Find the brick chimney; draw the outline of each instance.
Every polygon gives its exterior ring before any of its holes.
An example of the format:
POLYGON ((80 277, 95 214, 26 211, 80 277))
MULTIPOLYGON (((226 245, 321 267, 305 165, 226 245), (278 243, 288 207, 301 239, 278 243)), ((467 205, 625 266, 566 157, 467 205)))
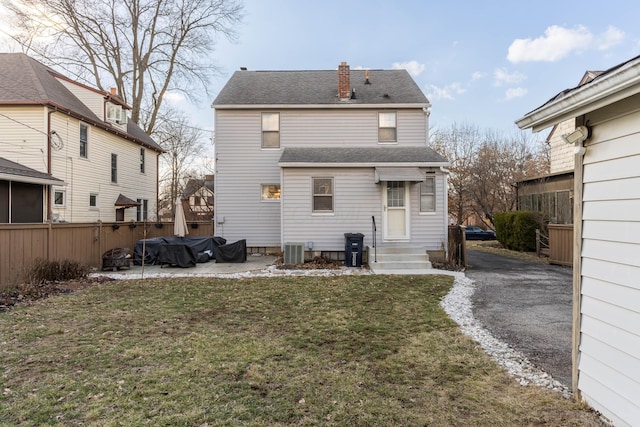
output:
POLYGON ((113 95, 117 95, 117 89, 113 87, 111 88, 110 89, 110 93, 113 95))
POLYGON ((338 96, 341 101, 345 101, 351 99, 350 74, 350 69, 349 65, 345 62, 341 62, 338 68, 338 96))

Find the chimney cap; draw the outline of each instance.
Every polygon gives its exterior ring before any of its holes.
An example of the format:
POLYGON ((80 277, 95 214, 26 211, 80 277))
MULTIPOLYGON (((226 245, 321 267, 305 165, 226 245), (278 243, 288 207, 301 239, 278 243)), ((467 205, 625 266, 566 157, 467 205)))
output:
POLYGON ((243 71, 247 71, 247 67, 243 66, 239 68, 241 69, 239 70, 243 71))

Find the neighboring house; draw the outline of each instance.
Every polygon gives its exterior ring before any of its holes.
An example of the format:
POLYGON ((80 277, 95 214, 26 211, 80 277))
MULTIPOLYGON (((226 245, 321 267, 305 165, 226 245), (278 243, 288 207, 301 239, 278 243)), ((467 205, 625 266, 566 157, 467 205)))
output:
MULTIPOLYGON (((31 222, 54 221, 80 222, 138 220, 155 216, 157 197, 157 159, 163 150, 133 122, 127 119, 126 111, 130 109, 114 92, 108 93, 71 80, 22 53, 1 53, 0 59, 0 154, 5 159, 47 176, 40 215, 29 216, 31 222)), ((24 194, 13 192, 12 205, 27 203, 24 194)), ((26 222, 23 217, 11 215, 10 222, 26 222)))
POLYGON ((62 186, 64 182, 50 175, 0 157, 0 223, 20 223, 43 222, 46 203, 51 192, 51 186, 62 186))
POLYGON ((343 62, 336 71, 237 71, 214 100, 216 139, 215 149, 216 167, 215 191, 216 201, 216 234, 230 240, 247 239, 247 246, 283 249, 288 243, 303 243, 307 252, 345 252, 345 233, 363 233, 365 246, 372 247, 375 241, 378 252, 385 247, 413 248, 442 255, 447 245, 447 160, 428 147, 428 123, 430 103, 406 70, 352 70, 343 62))
MULTIPOLYGON (((569 134, 576 129, 575 119, 571 118, 563 121, 553 126, 546 140, 550 148, 550 169, 549 174, 524 180, 517 183, 518 199, 518 210, 525 210, 541 212, 545 215, 545 219, 552 224, 573 224, 573 211, 572 206, 574 179, 574 155, 573 148, 563 140, 563 136, 569 134)), ((589 82, 602 73, 601 71, 587 71, 583 76, 577 87, 581 86, 589 82)))
POLYGON ((568 120, 575 120, 576 129, 565 138, 574 142, 571 148, 576 156, 574 198, 574 288, 573 387, 575 394, 619 426, 636 425, 640 419, 640 275, 640 129, 640 56, 605 71, 586 84, 564 92, 515 122, 522 129, 530 128, 536 132, 568 120))
POLYGON ((182 198, 184 211, 188 220, 197 221, 209 221, 213 219, 214 207, 214 175, 205 175, 205 179, 189 179, 185 186, 182 198))

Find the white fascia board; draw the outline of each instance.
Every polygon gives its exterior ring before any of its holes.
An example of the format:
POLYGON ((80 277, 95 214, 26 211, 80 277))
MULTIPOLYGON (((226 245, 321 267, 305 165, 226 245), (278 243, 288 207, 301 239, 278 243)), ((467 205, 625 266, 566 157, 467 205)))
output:
POLYGON ((389 104, 358 104, 346 103, 344 104, 254 104, 240 104, 218 105, 213 105, 213 109, 228 110, 254 110, 277 109, 281 110, 290 109, 375 109, 414 109, 431 108, 431 103, 389 104))
POLYGON ((530 128, 535 132, 539 131, 568 119, 577 117, 606 106, 640 92, 640 58, 622 67, 611 74, 577 89, 557 100, 544 105, 522 117, 515 122, 520 129, 526 129, 530 128))
POLYGON ((392 162, 378 163, 331 163, 309 162, 279 162, 278 165, 282 168, 289 168, 287 167, 296 168, 304 167, 306 168, 310 167, 325 168, 363 168, 386 167, 407 167, 430 168, 435 168, 439 169, 442 167, 447 166, 450 164, 441 162, 435 163, 421 163, 417 162, 407 163, 392 162))

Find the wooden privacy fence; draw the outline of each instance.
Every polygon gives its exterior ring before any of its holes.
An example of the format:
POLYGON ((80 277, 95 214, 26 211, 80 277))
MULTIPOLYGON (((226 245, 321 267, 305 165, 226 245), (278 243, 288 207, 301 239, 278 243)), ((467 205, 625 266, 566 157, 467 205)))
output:
MULTIPOLYGON (((95 223, 54 223, 32 224, 0 224, 0 286, 19 283, 24 273, 37 258, 49 260, 71 260, 90 267, 101 267, 103 253, 112 248, 129 248, 132 254, 136 242, 141 239, 168 236, 173 236, 173 222, 152 223, 136 222, 97 222, 95 223)), ((208 221, 190 223, 188 236, 213 236, 213 223, 208 221)))
POLYGON ((465 268, 466 264, 467 255, 466 248, 466 239, 464 230, 461 226, 455 225, 448 225, 448 263, 453 266, 465 268))
POLYGON ((548 224, 549 256, 549 263, 569 266, 573 265, 573 224, 548 224))

